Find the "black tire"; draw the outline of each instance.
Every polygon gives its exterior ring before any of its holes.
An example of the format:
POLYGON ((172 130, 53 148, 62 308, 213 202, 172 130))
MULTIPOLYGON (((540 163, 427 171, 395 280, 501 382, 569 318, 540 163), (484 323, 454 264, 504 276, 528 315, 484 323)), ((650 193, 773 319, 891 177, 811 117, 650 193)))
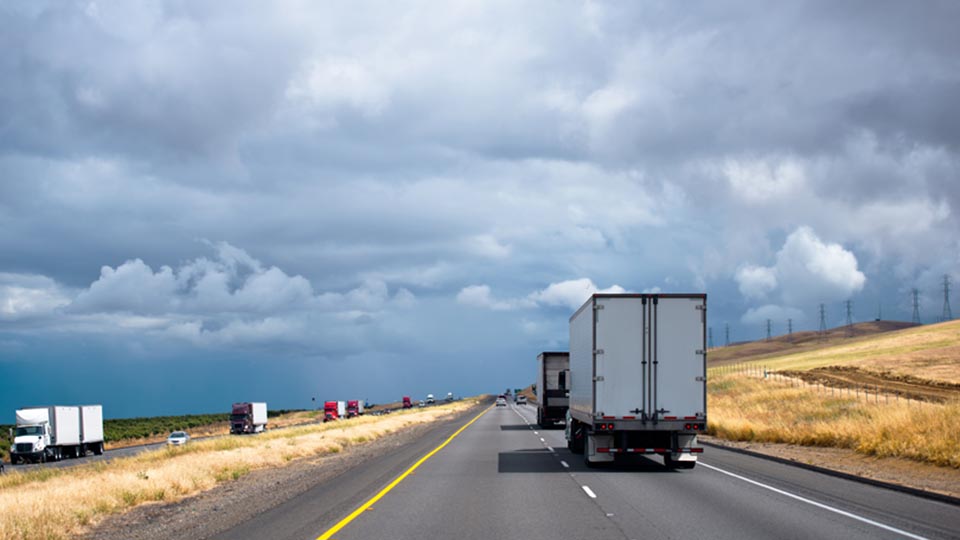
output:
POLYGON ((102 442, 98 442, 94 449, 94 454, 97 455, 102 455, 104 451, 104 443, 102 442))
POLYGON ((572 439, 570 442, 570 449, 573 454, 585 454, 586 437, 585 430, 579 422, 574 422, 571 428, 571 435, 572 439))

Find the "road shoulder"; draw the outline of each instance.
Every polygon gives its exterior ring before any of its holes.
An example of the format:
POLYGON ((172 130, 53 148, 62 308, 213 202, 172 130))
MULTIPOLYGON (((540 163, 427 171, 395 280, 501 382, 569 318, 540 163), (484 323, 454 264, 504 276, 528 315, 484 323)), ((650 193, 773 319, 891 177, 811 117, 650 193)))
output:
POLYGON ((930 465, 897 458, 881 458, 861 455, 849 449, 810 447, 784 444, 730 441, 710 436, 701 436, 701 440, 705 443, 727 448, 775 458, 786 462, 819 468, 879 483, 884 483, 947 497, 960 498, 960 470, 930 465))

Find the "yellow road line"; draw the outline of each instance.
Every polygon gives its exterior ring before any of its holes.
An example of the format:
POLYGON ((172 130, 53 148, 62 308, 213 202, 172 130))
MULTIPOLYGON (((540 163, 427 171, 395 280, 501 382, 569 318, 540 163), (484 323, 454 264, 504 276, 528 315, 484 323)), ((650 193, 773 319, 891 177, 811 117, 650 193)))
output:
POLYGON ((490 406, 456 431, 441 444, 430 452, 421 458, 413 465, 378 493, 364 503, 345 518, 319 536, 316 540, 328 540, 335 534, 361 514, 368 509, 376 502, 389 492, 428 459, 441 450, 463 431, 490 410, 490 406))

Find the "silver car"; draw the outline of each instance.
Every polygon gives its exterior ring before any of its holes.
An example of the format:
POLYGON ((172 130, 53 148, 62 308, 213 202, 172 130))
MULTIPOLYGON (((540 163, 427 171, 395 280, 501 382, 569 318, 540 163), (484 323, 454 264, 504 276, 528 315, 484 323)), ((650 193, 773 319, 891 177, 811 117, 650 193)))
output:
POLYGON ((182 431, 175 431, 170 434, 167 440, 167 444, 176 446, 185 445, 189 441, 190 437, 186 432, 182 431))

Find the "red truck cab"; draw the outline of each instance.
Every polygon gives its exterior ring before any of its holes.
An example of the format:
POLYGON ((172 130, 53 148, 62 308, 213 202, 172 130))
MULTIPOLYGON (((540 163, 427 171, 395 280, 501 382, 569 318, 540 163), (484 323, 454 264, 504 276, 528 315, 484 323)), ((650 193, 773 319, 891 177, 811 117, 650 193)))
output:
POLYGON ((326 401, 324 404, 324 422, 335 420, 339 420, 338 407, 338 401, 326 401))
POLYGON ((402 408, 406 409, 407 408, 412 408, 412 404, 411 399, 409 396, 403 396, 402 401, 402 408))
POLYGON ((348 419, 354 417, 359 416, 359 404, 357 400, 347 400, 346 415, 348 419))

